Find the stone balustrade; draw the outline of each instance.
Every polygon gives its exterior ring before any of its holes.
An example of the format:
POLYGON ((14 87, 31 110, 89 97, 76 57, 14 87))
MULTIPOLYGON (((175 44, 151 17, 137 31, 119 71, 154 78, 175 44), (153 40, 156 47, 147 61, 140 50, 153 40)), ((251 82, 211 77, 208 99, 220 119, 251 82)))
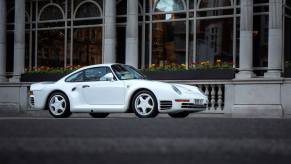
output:
POLYGON ((222 84, 198 84, 200 85, 195 85, 199 88, 208 96, 209 102, 209 103, 205 112, 216 113, 224 113, 223 108, 224 110, 224 85, 222 84))

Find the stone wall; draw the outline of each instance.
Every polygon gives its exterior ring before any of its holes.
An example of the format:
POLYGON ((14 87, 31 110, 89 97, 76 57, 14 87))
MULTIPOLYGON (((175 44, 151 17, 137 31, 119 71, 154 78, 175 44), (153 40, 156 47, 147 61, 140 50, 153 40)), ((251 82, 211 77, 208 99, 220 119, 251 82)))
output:
POLYGON ((227 107, 230 108, 230 113, 235 117, 282 117, 285 115, 291 114, 291 79, 276 79, 278 80, 262 78, 256 78, 258 79, 244 80, 233 80, 233 82, 225 87, 226 89, 226 99, 227 107))
POLYGON ((28 91, 30 84, 28 83, 0 83, 0 112, 3 113, 12 113, 19 112, 23 111, 28 110, 28 91))

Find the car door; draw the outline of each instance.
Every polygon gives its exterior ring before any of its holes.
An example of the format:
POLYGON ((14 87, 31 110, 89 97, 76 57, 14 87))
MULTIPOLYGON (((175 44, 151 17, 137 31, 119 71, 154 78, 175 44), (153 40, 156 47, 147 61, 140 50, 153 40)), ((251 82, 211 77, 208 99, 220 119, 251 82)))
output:
POLYGON ((96 68, 92 68, 84 70, 84 82, 81 87, 82 87, 82 94, 85 100, 88 105, 123 105, 125 102, 125 95, 126 89, 124 83, 125 82, 114 80, 107 81, 107 79, 103 77, 108 73, 112 73, 109 67, 94 67, 96 68))

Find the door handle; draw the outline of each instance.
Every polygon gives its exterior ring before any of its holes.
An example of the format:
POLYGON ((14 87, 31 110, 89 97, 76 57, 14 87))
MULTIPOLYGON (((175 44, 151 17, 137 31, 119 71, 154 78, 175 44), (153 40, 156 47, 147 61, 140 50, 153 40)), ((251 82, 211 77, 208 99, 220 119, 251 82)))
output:
POLYGON ((78 88, 74 87, 73 86, 72 91, 74 91, 78 88))
POLYGON ((87 85, 83 85, 82 88, 89 88, 91 86, 87 85))

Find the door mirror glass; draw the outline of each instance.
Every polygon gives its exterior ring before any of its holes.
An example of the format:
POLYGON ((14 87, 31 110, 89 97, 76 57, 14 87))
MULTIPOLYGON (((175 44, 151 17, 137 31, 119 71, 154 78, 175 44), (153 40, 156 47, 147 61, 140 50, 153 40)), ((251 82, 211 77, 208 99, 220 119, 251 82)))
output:
POLYGON ((106 74, 102 77, 99 79, 102 81, 113 81, 114 79, 114 77, 112 73, 108 73, 106 74))

